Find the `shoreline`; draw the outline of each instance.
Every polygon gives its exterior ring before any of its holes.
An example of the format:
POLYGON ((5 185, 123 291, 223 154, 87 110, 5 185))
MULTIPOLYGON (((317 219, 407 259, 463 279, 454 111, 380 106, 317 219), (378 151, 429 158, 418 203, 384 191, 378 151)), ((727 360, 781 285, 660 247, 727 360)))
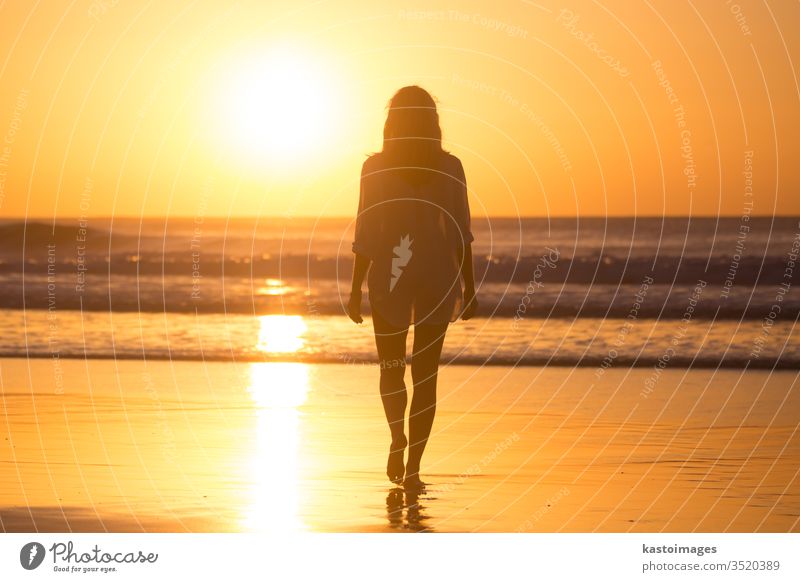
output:
MULTIPOLYGON (((155 315, 212 317, 225 315, 259 317, 278 315, 323 318, 334 318, 347 317, 343 310, 330 306, 324 308, 315 302, 308 303, 305 298, 287 299, 279 305, 258 307, 254 310, 253 298, 240 302, 220 303, 210 306, 206 304, 200 307, 187 301, 183 308, 172 306, 165 310, 163 305, 140 305, 134 300, 115 300, 111 310, 105 296, 100 302, 75 296, 62 301, 58 311, 72 313, 130 315, 139 314, 151 316, 155 315)), ((629 305, 611 308, 607 305, 585 308, 580 311, 572 306, 559 307, 552 304, 548 307, 533 307, 526 310, 526 319, 567 321, 572 320, 625 320, 630 309, 629 305)), ((755 305, 743 310, 739 307, 719 308, 712 306, 696 310, 692 319, 703 322, 740 322, 744 323, 763 322, 768 312, 756 312, 760 307, 755 305)), ((2 311, 44 313, 49 311, 46 301, 41 299, 41 293, 33 294, 34 285, 28 285, 30 297, 24 302, 17 296, 6 296, 2 311)), ((646 311, 639 319, 647 321, 680 322, 685 313, 677 307, 659 311, 646 311)), ((517 305, 506 305, 494 309, 488 314, 485 309, 479 310, 476 318, 515 321, 517 305)), ((800 321, 800 305, 787 304, 781 313, 783 320, 792 323, 800 321)), ((371 316, 368 301, 364 301, 362 315, 371 316)), ((526 285, 514 282, 523 296, 526 285)), ((624 283, 633 290, 638 286, 634 283, 624 283)), ((257 296, 257 303, 264 300, 264 296, 257 296)), ((605 284, 610 288, 617 288, 615 284, 605 284)))
MULTIPOLYGON (((295 363, 313 365, 329 365, 338 364, 361 367, 378 366, 378 360, 352 360, 334 357, 317 357, 311 358, 293 357, 266 358, 260 355, 249 356, 240 354, 235 357, 225 357, 215 354, 200 358, 181 354, 157 354, 144 356, 129 354, 54 354, 38 353, 24 354, 0 352, 0 359, 73 360, 93 360, 203 362, 228 363, 295 363)), ((553 367, 560 368, 597 368, 605 371, 610 368, 602 368, 605 358, 592 357, 576 361, 570 358, 526 358, 522 361, 494 360, 459 356, 457 360, 449 361, 443 356, 440 366, 500 367, 519 368, 553 367)), ((669 360, 668 368, 684 370, 719 370, 800 371, 800 361, 792 360, 746 360, 738 359, 720 362, 677 357, 669 360)), ((649 368, 659 365, 660 359, 649 357, 632 360, 625 358, 615 358, 611 367, 618 369, 632 369, 649 368)), ((412 359, 409 355, 406 362, 410 364, 412 359)))

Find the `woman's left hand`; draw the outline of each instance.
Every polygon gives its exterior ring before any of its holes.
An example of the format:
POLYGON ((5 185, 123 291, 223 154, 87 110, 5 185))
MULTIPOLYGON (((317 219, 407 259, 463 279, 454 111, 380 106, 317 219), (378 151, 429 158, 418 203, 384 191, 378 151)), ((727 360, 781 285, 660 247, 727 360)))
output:
POLYGON ((462 313, 461 318, 463 320, 468 320, 472 318, 476 313, 478 306, 478 304, 474 290, 473 291, 467 290, 464 296, 465 303, 465 307, 462 313))
POLYGON ((360 290, 352 292, 348 303, 347 310, 348 316, 354 323, 359 324, 363 322, 363 319, 361 315, 361 306, 362 296, 360 290))

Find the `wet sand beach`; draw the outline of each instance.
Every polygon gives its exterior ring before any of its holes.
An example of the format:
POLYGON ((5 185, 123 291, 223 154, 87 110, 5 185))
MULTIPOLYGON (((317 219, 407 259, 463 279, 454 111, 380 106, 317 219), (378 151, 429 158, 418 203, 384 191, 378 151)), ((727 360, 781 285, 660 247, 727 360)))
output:
POLYGON ((800 531, 800 390, 797 371, 693 370, 667 368, 653 381, 653 368, 576 368, 447 366, 440 372, 438 412, 421 471, 428 488, 418 497, 395 488, 383 475, 389 438, 377 390, 377 366, 340 364, 191 362, 0 358, 0 530, 14 531, 206 532, 292 530, 345 532, 416 531, 583 532, 800 531))

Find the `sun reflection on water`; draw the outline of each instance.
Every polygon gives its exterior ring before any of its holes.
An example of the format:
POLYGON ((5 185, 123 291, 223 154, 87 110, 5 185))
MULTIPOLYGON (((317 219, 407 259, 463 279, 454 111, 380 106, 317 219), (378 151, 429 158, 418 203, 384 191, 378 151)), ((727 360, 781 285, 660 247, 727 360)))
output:
POLYGON ((285 284, 281 279, 268 278, 264 280, 264 285, 259 287, 256 291, 256 294, 262 296, 281 296, 286 295, 295 290, 294 288, 285 284))
POLYGON ((304 335, 307 330, 306 323, 300 315, 268 315, 259 317, 259 334, 256 348, 260 351, 270 353, 289 353, 298 351, 305 345, 304 335))
POLYGON ((254 403, 257 414, 255 448, 251 469, 252 488, 248 512, 244 519, 244 528, 251 531, 294 531, 307 529, 299 515, 301 496, 300 472, 301 468, 300 453, 302 414, 299 408, 305 403, 309 388, 309 366, 299 363, 255 363, 250 366, 251 381, 248 391, 254 403))

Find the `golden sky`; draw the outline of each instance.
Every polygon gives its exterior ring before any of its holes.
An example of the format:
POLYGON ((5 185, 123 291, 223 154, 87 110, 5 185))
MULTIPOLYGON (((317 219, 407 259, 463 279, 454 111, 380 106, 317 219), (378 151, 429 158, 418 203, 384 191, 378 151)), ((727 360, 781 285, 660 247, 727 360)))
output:
POLYGON ((800 90, 798 83, 800 4, 795 2, 715 1, 542 1, 401 3, 384 1, 256 2, 87 0, 61 3, 13 0, 0 6, 0 218, 94 215, 352 215, 356 209, 359 171, 365 154, 379 149, 386 102, 396 88, 418 83, 439 99, 445 146, 464 161, 474 215, 741 215, 751 199, 756 214, 800 214, 800 90))

